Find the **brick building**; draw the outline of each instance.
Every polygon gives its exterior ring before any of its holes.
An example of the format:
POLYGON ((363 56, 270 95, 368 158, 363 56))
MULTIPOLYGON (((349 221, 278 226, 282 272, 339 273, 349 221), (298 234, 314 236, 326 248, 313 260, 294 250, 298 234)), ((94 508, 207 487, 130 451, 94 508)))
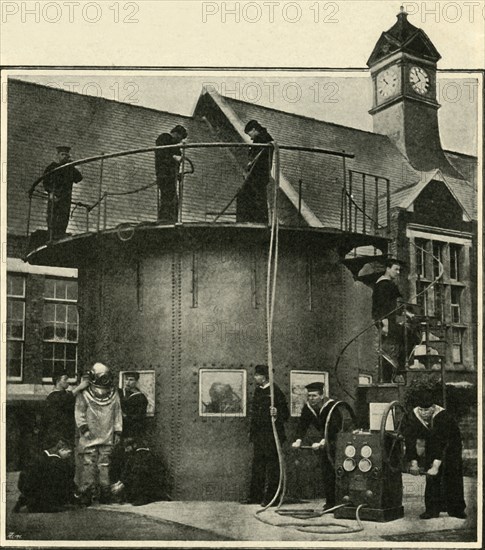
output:
MULTIPOLYGON (((376 382, 375 335, 368 331, 342 359, 339 375, 332 367, 342 347, 370 321, 371 289, 360 276, 362 267, 389 250, 410 265, 403 282, 403 293, 446 324, 445 371, 449 382, 476 382, 477 158, 442 149, 439 136, 435 78, 439 55, 423 31, 412 26, 402 12, 396 24, 380 38, 368 62, 374 87, 373 115, 376 132, 367 132, 227 98, 203 89, 192 116, 188 117, 62 91, 12 79, 8 88, 8 342, 7 365, 8 395, 8 455, 12 469, 19 466, 35 438, 35 428, 54 364, 64 364, 73 378, 96 360, 104 360, 117 371, 135 368, 154 372, 156 410, 151 422, 152 437, 168 465, 176 497, 231 499, 236 477, 239 497, 244 490, 249 460, 246 437, 247 411, 230 418, 212 417, 203 412, 203 377, 209 371, 231 371, 241 376, 244 400, 251 395, 251 365, 265 361, 264 313, 267 228, 250 225, 241 227, 234 221, 234 207, 217 217, 238 190, 247 153, 241 149, 189 149, 186 153, 195 170, 185 176, 180 226, 161 227, 156 221, 157 200, 152 152, 79 165, 85 179, 75 187, 68 238, 29 252, 26 233, 29 210, 28 189, 50 161, 55 145, 70 144, 76 159, 119 151, 153 147, 158 134, 180 123, 187 128, 191 143, 245 142, 244 123, 257 118, 278 143, 301 147, 301 151, 281 150, 279 214, 282 236, 275 342, 276 379, 291 401, 293 377, 314 373, 327 375, 331 395, 348 399, 359 382, 376 382), (226 467, 219 487, 196 484, 221 473, 216 463, 223 450, 226 467), (444 270, 439 284, 420 294, 438 275, 433 257, 440 259, 444 270), (305 148, 348 152, 352 156, 320 155, 305 148)), ((39 193, 32 200, 29 230, 45 229, 45 202, 39 193)), ((291 433, 297 415, 288 424, 291 433)))

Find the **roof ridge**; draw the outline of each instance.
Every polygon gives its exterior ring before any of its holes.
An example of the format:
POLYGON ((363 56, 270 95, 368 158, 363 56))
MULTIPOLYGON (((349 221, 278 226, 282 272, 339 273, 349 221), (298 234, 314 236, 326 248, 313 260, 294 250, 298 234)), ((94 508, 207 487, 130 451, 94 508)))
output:
POLYGON ((238 99, 231 98, 223 95, 216 92, 223 100, 227 100, 251 106, 255 106, 266 110, 287 115, 317 122, 338 127, 373 135, 374 136, 378 136, 389 140, 387 135, 365 130, 342 124, 327 121, 313 117, 296 113, 294 113, 259 104, 248 102, 238 99))

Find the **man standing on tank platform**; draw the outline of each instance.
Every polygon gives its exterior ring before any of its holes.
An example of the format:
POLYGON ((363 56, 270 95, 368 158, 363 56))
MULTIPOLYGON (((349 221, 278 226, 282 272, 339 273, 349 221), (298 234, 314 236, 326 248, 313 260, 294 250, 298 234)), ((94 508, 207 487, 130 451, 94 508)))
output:
MULTIPOLYGON (((164 223, 172 224, 176 223, 178 218, 179 202, 177 190, 177 184, 179 172, 179 168, 182 157, 181 148, 168 148, 155 151, 155 165, 157 182, 159 193, 158 220, 164 223)), ((187 138, 187 131, 182 125, 177 125, 168 133, 166 132, 159 135, 156 141, 156 146, 162 146, 175 145, 180 143, 187 138)))
MULTIPOLYGON (((47 219, 47 224, 49 235, 49 240, 59 239, 65 236, 66 230, 69 222, 71 205, 72 191, 73 184, 82 181, 83 176, 74 166, 60 167, 73 161, 70 156, 70 147, 66 146, 56 146, 57 154, 57 160, 48 165, 44 171, 43 185, 48 194, 47 219)), ((32 189, 29 194, 32 195, 32 189)))

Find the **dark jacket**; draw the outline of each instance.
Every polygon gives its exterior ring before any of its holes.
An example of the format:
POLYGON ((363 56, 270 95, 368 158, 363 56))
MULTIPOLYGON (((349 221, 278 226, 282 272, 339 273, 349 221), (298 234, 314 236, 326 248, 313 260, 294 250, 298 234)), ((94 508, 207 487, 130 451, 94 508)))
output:
POLYGON ((166 499, 163 487, 164 482, 163 477, 163 469, 161 468, 160 461, 152 452, 149 448, 139 448, 134 451, 126 454, 126 459, 124 467, 121 474, 120 481, 125 485, 125 497, 128 502, 141 504, 166 499))
POLYGON ((58 456, 47 451, 43 451, 31 465, 25 470, 21 472, 18 483, 18 487, 22 496, 22 500, 32 512, 45 512, 54 511, 73 500, 75 488, 73 478, 74 473, 69 459, 62 459, 58 456))
POLYGON ((375 283, 372 299, 372 316, 374 320, 385 318, 389 318, 390 322, 395 322, 395 321, 397 311, 389 315, 397 306, 397 302, 398 298, 401 298, 401 294, 398 288, 394 282, 388 279, 382 279, 375 283))
POLYGON ((75 403, 75 398, 72 392, 64 390, 54 390, 46 397, 46 407, 43 415, 42 428, 42 437, 45 447, 54 446, 61 437, 70 443, 74 443, 75 431, 74 411, 75 403))
POLYGON ((270 143, 274 140, 264 127, 257 136, 253 139, 253 146, 249 149, 248 160, 248 169, 251 170, 251 181, 255 184, 266 185, 269 179, 271 169, 271 165, 273 150, 269 148, 258 147, 258 144, 265 143, 270 143))
POLYGON ((144 431, 146 414, 148 403, 146 396, 138 389, 133 392, 128 392, 125 390, 120 390, 120 398, 123 417, 123 435, 126 437, 135 437, 140 435, 144 431))
MULTIPOLYGON (((328 416, 331 409, 335 402, 333 399, 329 399, 318 412, 316 411, 307 403, 302 409, 297 430, 296 432, 295 439, 303 439, 310 426, 314 426, 318 431, 322 438, 325 436, 325 428, 328 416)), ((340 412, 336 411, 332 414, 331 422, 329 426, 329 437, 334 440, 339 429, 341 417, 340 412)))
POLYGON ((416 443, 418 439, 423 440, 425 444, 426 467, 430 467, 434 459, 445 461, 461 462, 462 445, 461 434, 458 425, 451 415, 444 409, 435 414, 427 427, 419 418, 415 408, 407 420, 405 429, 406 451, 407 460, 418 460, 418 456, 416 448, 416 443))
MULTIPOLYGON (((182 154, 180 148, 175 148, 171 149, 155 150, 155 166, 157 178, 162 178, 169 177, 175 179, 178 172, 179 163, 173 158, 174 155, 179 156, 182 154)), ((174 137, 169 133, 163 133, 156 139, 156 146, 174 145, 178 143, 174 137)))
POLYGON ((451 512, 462 511, 466 508, 464 497, 462 454, 462 439, 458 425, 452 416, 444 409, 438 411, 427 426, 422 422, 415 409, 407 416, 404 431, 406 450, 407 461, 416 460, 420 461, 416 445, 418 439, 424 441, 425 452, 422 464, 427 471, 435 459, 442 460, 438 475, 434 478, 427 477, 427 487, 425 495, 433 493, 428 499, 427 507, 434 506, 451 512))
MULTIPOLYGON (((251 442, 258 436, 268 436, 272 438, 272 424, 270 412, 271 401, 270 398, 270 387, 262 388, 258 386, 255 390, 253 398, 251 414, 250 435, 251 442)), ((277 409, 276 426, 280 441, 284 442, 286 439, 284 424, 289 419, 289 411, 286 399, 283 393, 278 386, 274 383, 274 405, 277 409)))
MULTIPOLYGON (((44 177, 43 182, 44 189, 49 193, 53 192, 56 197, 70 200, 72 193, 72 188, 73 184, 82 181, 83 177, 81 173, 73 166, 69 166, 65 168, 44 177)), ((48 165, 44 171, 44 175, 63 165, 53 161, 52 163, 48 165)))

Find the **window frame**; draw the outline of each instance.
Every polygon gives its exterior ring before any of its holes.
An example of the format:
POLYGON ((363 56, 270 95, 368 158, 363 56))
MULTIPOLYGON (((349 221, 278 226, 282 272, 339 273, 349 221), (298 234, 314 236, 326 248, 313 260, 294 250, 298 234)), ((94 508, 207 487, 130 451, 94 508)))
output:
POLYGON ((465 328, 461 327, 452 326, 451 329, 452 334, 451 337, 451 359, 453 365, 463 365, 463 343, 465 328), (455 361, 454 353, 457 346, 459 350, 460 359, 459 361, 455 361), (459 334, 460 339, 459 343, 456 343, 454 337, 455 334, 459 334))
MULTIPOLYGON (((430 245, 434 256, 439 246, 439 255, 444 267, 443 277, 436 283, 434 292, 428 294, 428 315, 441 316, 441 312, 437 310, 436 287, 441 286, 441 297, 442 319, 450 330, 447 334, 445 367, 452 369, 458 365, 468 364, 469 342, 468 332, 471 328, 472 314, 468 306, 468 289, 470 284, 468 277, 470 254, 473 243, 473 237, 471 233, 437 228, 411 223, 406 227, 406 237, 409 241, 409 255, 415 267, 415 271, 411 275, 410 279, 414 287, 415 295, 419 293, 419 284, 430 280, 419 276, 415 247, 410 243, 418 241, 421 247, 424 241, 429 250, 430 245), (455 344, 453 340, 453 331, 460 331, 460 344, 455 344), (455 361, 454 357, 459 346, 460 362, 455 361), (452 298, 458 294, 458 301, 452 298), (430 312, 430 305, 434 306, 430 312)), ((433 258, 431 276, 434 281, 436 273, 437 262, 433 258)))
POLYGON ((6 335, 6 346, 7 350, 6 365, 6 380, 10 382, 18 382, 23 381, 25 352, 25 337, 26 333, 25 329, 26 321, 26 283, 27 279, 26 275, 12 271, 7 271, 7 282, 6 286, 7 310, 6 335), (22 303, 22 337, 13 337, 9 334, 8 311, 11 303, 22 303), (20 342, 20 372, 19 376, 11 376, 8 372, 8 350, 10 342, 20 342), (9 286, 9 280, 12 276, 22 280, 22 294, 14 294, 10 292, 9 286))
POLYGON ((458 325, 462 323, 461 300, 461 296, 464 288, 453 285, 451 285, 450 290, 450 317, 452 325, 458 325), (458 293, 458 297, 457 301, 454 301, 453 298, 454 291, 458 293), (453 314, 456 310, 458 313, 458 318, 456 321, 453 314))
POLYGON ((461 261, 463 253, 463 246, 455 243, 450 243, 449 248, 449 275, 450 281, 455 282, 459 282, 461 279, 461 275, 462 271, 461 266, 461 261), (456 277, 452 277, 452 268, 453 264, 456 277))
POLYGON ((46 276, 44 282, 43 306, 42 317, 42 382, 48 382, 52 380, 52 376, 44 376, 44 362, 47 361, 45 351, 45 345, 53 346, 52 351, 52 370, 54 369, 56 353, 56 345, 60 345, 64 346, 64 354, 63 363, 67 367, 67 345, 75 345, 74 371, 76 376, 69 378, 69 382, 73 383, 77 381, 78 365, 78 357, 79 329, 80 325, 79 321, 78 298, 74 299, 65 297, 56 297, 56 289, 55 282, 60 281, 65 283, 72 282, 76 283, 76 290, 78 290, 78 283, 77 279, 54 276, 46 276), (57 309, 55 306, 54 315, 54 323, 48 323, 54 325, 54 335, 52 339, 46 339, 44 335, 44 331, 46 327, 45 317, 45 308, 47 304, 61 305, 66 307, 65 314, 65 322, 63 323, 66 328, 66 338, 61 340, 55 338, 55 326, 62 323, 57 323, 57 309), (68 328, 70 323, 68 323, 69 307, 74 305, 76 313, 76 340, 67 340, 68 328), (46 286, 49 281, 54 281, 54 296, 46 296, 46 286))
POLYGON ((422 238, 416 238, 414 241, 414 245, 416 272, 416 277, 419 279, 427 279, 426 258, 426 244, 430 241, 422 238), (421 272, 418 271, 419 264, 421 268, 421 272), (418 258, 421 259, 418 264, 418 258))

